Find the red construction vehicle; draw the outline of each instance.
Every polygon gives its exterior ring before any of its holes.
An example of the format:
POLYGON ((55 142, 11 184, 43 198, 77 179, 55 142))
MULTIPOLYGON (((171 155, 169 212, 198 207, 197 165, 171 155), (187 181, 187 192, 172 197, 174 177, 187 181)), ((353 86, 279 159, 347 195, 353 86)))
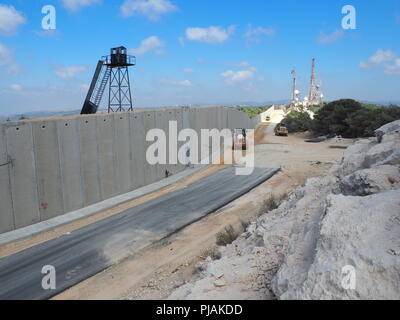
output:
POLYGON ((247 150, 247 134, 246 129, 242 129, 234 129, 233 143, 232 150, 247 150))

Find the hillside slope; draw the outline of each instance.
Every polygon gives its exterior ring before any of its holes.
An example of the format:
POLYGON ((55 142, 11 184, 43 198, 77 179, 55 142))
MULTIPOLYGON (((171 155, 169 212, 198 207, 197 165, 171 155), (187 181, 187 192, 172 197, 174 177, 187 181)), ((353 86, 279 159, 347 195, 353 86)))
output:
POLYGON ((246 232, 230 245, 220 248, 221 259, 207 262, 201 266, 201 279, 184 285, 173 292, 169 299, 372 299, 400 299, 400 121, 396 121, 383 126, 375 132, 377 137, 358 140, 345 151, 341 164, 334 166, 321 177, 308 179, 307 183, 289 196, 278 208, 263 215, 248 227, 246 232))

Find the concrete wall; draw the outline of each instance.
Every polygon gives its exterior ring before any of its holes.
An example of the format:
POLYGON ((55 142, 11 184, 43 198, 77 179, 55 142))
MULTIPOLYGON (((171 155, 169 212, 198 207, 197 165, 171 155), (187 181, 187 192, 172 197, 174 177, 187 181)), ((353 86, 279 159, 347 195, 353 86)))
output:
POLYGON ((271 106, 268 110, 252 118, 253 125, 256 127, 259 123, 266 122, 267 122, 266 118, 269 117, 271 122, 275 123, 279 123, 285 115, 285 111, 279 108, 275 108, 275 106, 271 106))
MULTIPOLYGON (((201 129, 247 128, 252 129, 256 124, 253 119, 249 119, 246 114, 233 108, 217 107, 205 107, 193 108, 183 107, 177 108, 140 110, 127 113, 101 114, 88 116, 78 116, 54 119, 0 123, 0 233, 27 226, 138 188, 165 178, 167 172, 174 174, 184 169, 182 164, 165 164, 149 165, 146 160, 146 150, 153 142, 146 142, 146 131, 155 128, 164 129, 167 134, 167 142, 169 137, 168 121, 177 121, 178 130, 185 128, 193 128, 200 135, 201 129)), ((178 148, 184 143, 180 141, 178 148)))

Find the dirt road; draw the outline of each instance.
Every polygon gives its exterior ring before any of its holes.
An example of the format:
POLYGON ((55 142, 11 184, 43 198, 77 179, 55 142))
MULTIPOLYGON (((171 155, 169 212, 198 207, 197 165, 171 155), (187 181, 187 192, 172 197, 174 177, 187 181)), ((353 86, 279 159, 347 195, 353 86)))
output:
POLYGON ((172 290, 186 282, 196 278, 196 264, 212 253, 215 247, 216 234, 231 224, 236 230, 240 230, 244 224, 255 219, 263 210, 264 201, 272 195, 279 197, 305 182, 308 177, 317 176, 334 164, 340 162, 344 150, 339 148, 330 148, 331 145, 344 147, 351 144, 351 140, 332 140, 316 144, 304 143, 305 135, 289 135, 289 137, 275 137, 272 133, 271 126, 264 124, 259 127, 256 133, 257 144, 255 148, 255 156, 256 166, 266 167, 281 166, 282 172, 225 207, 180 231, 172 236, 141 251, 91 278, 86 280, 55 297, 55 299, 162 299, 168 297, 172 290))

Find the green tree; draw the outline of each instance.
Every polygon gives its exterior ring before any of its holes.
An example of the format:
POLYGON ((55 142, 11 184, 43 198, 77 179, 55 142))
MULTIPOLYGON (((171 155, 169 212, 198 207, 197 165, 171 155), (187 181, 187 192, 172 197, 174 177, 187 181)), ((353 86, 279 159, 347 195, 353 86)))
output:
POLYGON ((352 137, 351 129, 346 121, 346 119, 356 112, 360 110, 363 106, 358 102, 351 99, 343 99, 341 100, 334 101, 327 104, 319 110, 317 112, 312 123, 312 130, 318 135, 340 135, 344 137, 352 137))
POLYGON ((310 130, 312 122, 312 120, 310 116, 307 112, 291 111, 282 122, 281 124, 287 128, 290 133, 297 132, 304 132, 310 130))

